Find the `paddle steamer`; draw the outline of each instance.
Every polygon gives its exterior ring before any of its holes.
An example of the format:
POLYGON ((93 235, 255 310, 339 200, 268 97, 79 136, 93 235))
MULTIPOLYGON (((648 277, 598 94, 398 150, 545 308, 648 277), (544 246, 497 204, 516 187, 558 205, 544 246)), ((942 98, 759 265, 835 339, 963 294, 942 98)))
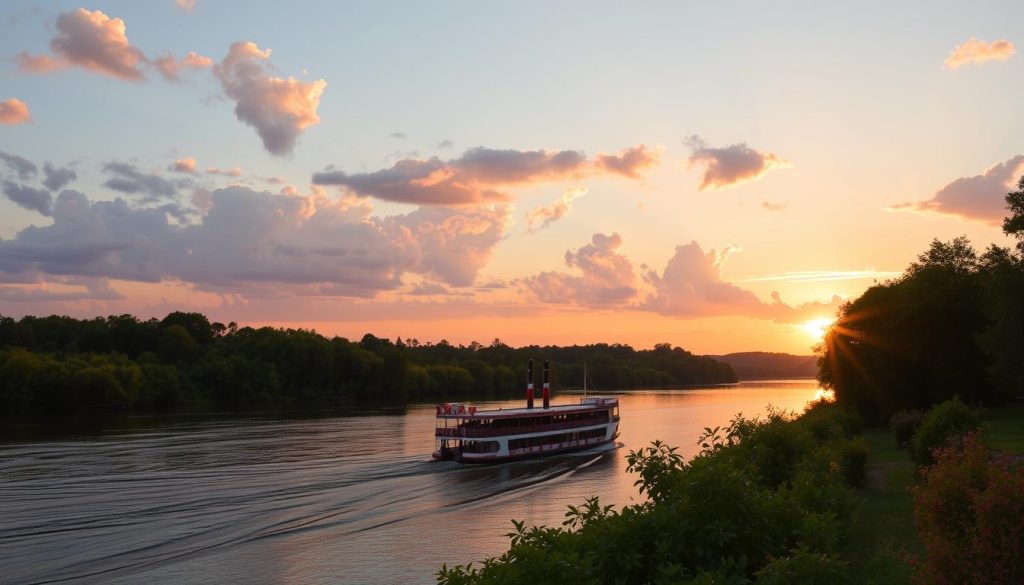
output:
POLYGON ((618 398, 583 395, 578 404, 550 405, 549 363, 544 361, 542 399, 541 408, 534 408, 533 359, 528 363, 528 379, 525 408, 484 410, 458 403, 448 403, 437 406, 435 437, 439 448, 432 454, 435 459, 474 463, 495 462, 542 456, 591 448, 611 443, 618 435, 619 419, 618 398))

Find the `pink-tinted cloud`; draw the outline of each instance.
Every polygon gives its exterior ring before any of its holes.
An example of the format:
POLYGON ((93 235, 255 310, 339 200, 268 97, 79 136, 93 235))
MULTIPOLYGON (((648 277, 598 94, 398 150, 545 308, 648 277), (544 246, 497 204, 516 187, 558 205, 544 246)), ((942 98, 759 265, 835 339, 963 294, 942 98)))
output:
POLYGON ((240 177, 243 173, 241 167, 234 167, 226 169, 223 169, 216 167, 209 166, 206 170, 206 174, 217 175, 221 175, 235 178, 240 177))
POLYGON ((175 5, 181 10, 185 12, 189 12, 193 11, 196 5, 196 0, 175 0, 175 5))
POLYGON ((44 74, 69 68, 71 63, 62 59, 56 59, 48 55, 43 54, 39 55, 32 55, 26 52, 19 52, 15 58, 19 71, 25 73, 44 74))
POLYGON ((688 159, 689 166, 704 166, 704 174, 699 189, 702 191, 712 189, 720 189, 759 179, 774 168, 784 168, 790 166, 788 161, 772 153, 759 151, 749 147, 744 142, 720 148, 710 147, 698 136, 693 136, 686 140, 694 151, 688 159))
POLYGON ((568 150, 555 151, 541 150, 524 151, 478 147, 466 151, 461 157, 445 161, 439 158, 399 160, 393 167, 368 173, 352 174, 330 169, 313 174, 313 184, 341 186, 357 194, 391 201, 424 205, 461 205, 510 200, 507 187, 571 179, 603 174, 613 174, 635 177, 640 170, 650 165, 651 152, 641 146, 623 151, 619 156, 606 155, 604 162, 589 161, 583 152, 568 150))
POLYGON ((585 186, 570 187, 565 189, 560 199, 550 205, 535 208, 527 213, 527 233, 535 233, 548 227, 554 222, 566 216, 570 212, 572 201, 586 194, 588 190, 585 186))
POLYGON ((179 61, 172 54, 167 53, 153 60, 153 65, 168 82, 175 82, 179 81, 181 72, 185 70, 193 70, 206 69, 212 67, 213 63, 212 59, 198 54, 194 52, 190 52, 179 61))
POLYGON ((617 174, 634 179, 639 178, 642 171, 660 164, 660 151, 656 149, 651 149, 642 144, 635 147, 625 149, 616 154, 600 154, 596 156, 594 163, 597 168, 609 173, 617 174))
POLYGON ((725 260, 736 248, 728 247, 722 252, 711 250, 704 252, 696 241, 686 245, 679 245, 661 274, 649 269, 644 276, 645 281, 654 288, 639 305, 640 309, 678 317, 692 317, 738 315, 771 320, 784 323, 797 323, 813 318, 832 317, 843 300, 837 296, 824 303, 813 301, 796 307, 784 303, 777 292, 772 292, 772 303, 764 303, 754 293, 723 279, 721 271, 725 260))
POLYGON ((190 157, 176 160, 168 169, 174 172, 193 174, 197 174, 196 166, 197 164, 195 159, 190 157))
POLYGON ((30 114, 29 109, 26 103, 16 98, 11 98, 4 101, 0 101, 0 124, 9 125, 15 125, 25 123, 30 120, 30 114))
POLYGON ((956 46, 943 63, 945 68, 955 70, 965 65, 983 63, 989 61, 1006 61, 1014 54, 1015 50, 1013 43, 1007 40, 1000 40, 990 43, 972 37, 967 41, 956 46))
POLYGON ((146 77, 140 68, 147 60, 143 52, 128 41, 125 23, 121 18, 111 18, 99 10, 91 12, 85 9, 80 8, 73 11, 59 14, 56 23, 57 33, 50 43, 51 48, 58 57, 72 64, 91 71, 128 81, 141 81, 146 77))
POLYGON ((993 165, 980 175, 959 178, 943 187, 930 199, 925 201, 901 203, 891 206, 890 210, 906 210, 935 213, 955 216, 966 219, 979 221, 998 226, 1007 213, 1005 197, 1024 172, 1024 155, 1018 155, 1004 162, 993 165))
POLYGON ((610 235, 595 233, 591 242, 575 251, 566 251, 565 262, 568 267, 579 271, 580 275, 548 271, 523 279, 521 282, 537 301, 548 303, 569 303, 592 307, 621 307, 636 298, 638 281, 633 265, 627 257, 620 252, 624 241, 617 232, 610 235))
POLYGON ((123 200, 90 202, 81 192, 64 190, 53 205, 53 225, 25 228, 14 239, 0 241, 0 273, 11 275, 44 274, 62 276, 85 276, 143 282, 179 281, 226 294, 257 295, 273 292, 308 295, 370 297, 382 291, 401 289, 403 274, 409 273, 452 286, 470 286, 507 230, 511 210, 504 208, 482 208, 464 212, 451 209, 423 209, 409 214, 372 218, 363 202, 350 199, 334 200, 321 195, 276 195, 240 187, 231 187, 211 192, 195 191, 196 204, 206 210, 197 223, 170 223, 165 206, 138 208, 123 200))
POLYGON ((291 77, 286 79, 269 74, 270 49, 262 50, 252 42, 234 42, 221 63, 213 67, 213 74, 220 82, 225 94, 236 102, 235 113, 239 120, 255 128, 266 149, 273 154, 282 155, 292 152, 298 138, 305 129, 320 122, 317 112, 321 97, 327 85, 325 80, 321 79, 309 82, 302 82, 291 77))

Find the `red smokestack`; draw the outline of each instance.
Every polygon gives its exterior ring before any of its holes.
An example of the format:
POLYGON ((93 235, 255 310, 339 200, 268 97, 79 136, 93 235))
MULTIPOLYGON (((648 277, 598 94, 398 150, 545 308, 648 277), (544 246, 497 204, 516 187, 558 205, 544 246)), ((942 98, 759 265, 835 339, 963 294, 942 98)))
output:
POLYGON ((543 393, 542 397, 543 401, 543 408, 547 410, 550 406, 550 395, 549 372, 549 366, 548 361, 545 360, 544 364, 543 379, 543 393))
POLYGON ((527 408, 530 409, 534 408, 534 395, 533 372, 533 361, 531 358, 528 362, 528 374, 527 397, 527 408))

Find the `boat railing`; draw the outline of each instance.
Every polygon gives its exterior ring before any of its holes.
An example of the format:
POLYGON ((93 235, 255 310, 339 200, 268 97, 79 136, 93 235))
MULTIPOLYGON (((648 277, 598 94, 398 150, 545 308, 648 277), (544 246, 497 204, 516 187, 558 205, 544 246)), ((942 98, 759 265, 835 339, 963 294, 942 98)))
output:
POLYGON ((549 424, 520 426, 492 427, 468 427, 464 426, 444 428, 436 428, 436 437, 450 437, 471 438, 490 437, 510 435, 519 435, 539 432, 579 428, 583 427, 603 425, 608 423, 607 419, 603 420, 596 419, 588 420, 583 419, 576 421, 567 421, 549 424))

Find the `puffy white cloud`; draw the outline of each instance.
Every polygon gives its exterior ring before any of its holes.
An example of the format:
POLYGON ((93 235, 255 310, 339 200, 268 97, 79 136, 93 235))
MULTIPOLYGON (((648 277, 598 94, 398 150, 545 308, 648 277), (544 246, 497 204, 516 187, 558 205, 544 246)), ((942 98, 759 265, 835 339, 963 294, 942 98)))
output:
POLYGON ((11 98, 0 102, 0 124, 9 125, 15 125, 25 123, 30 120, 30 112, 26 103, 16 98, 11 98))
POLYGON ((901 203, 891 206, 890 210, 905 210, 936 213, 956 216, 966 219, 981 221, 994 225, 1000 224, 1003 218, 1007 214, 1005 196, 1024 172, 1024 155, 1017 155, 1001 163, 996 164, 986 169, 984 173, 976 176, 958 178, 942 188, 930 199, 925 201, 901 203))
POLYGON ((590 243, 574 251, 567 251, 565 255, 566 266, 579 270, 580 275, 549 271, 525 278, 520 282, 537 300, 547 303, 571 303, 592 307, 610 307, 623 306, 636 298, 638 280, 632 263, 620 250, 623 245, 623 239, 617 232, 609 235, 595 233, 590 243))
POLYGON ((687 159, 690 166, 704 166, 704 174, 699 189, 704 190, 725 188, 758 179, 773 168, 784 168, 789 166, 789 162, 772 153, 759 151, 749 147, 744 142, 720 148, 709 147, 699 136, 692 136, 686 141, 693 149, 691 156, 687 159))
POLYGON ((33 210, 47 216, 51 214, 53 203, 52 195, 48 191, 14 183, 10 181, 4 181, 3 192, 9 199, 20 206, 30 210, 33 210))
POLYGON ((549 205, 535 208, 527 213, 527 232, 531 234, 548 227, 554 222, 566 216, 570 212, 572 201, 584 195, 588 192, 588 188, 584 186, 566 187, 560 199, 549 205))
POLYGON ((967 41, 956 46, 943 63, 946 69, 955 70, 965 65, 982 63, 988 61, 1006 61, 1014 54, 1015 50, 1013 43, 1007 40, 1000 40, 990 43, 972 37, 967 41))
POLYGON ((505 201, 511 198, 505 191, 507 187, 606 174, 615 174, 637 179, 639 171, 656 163, 655 153, 641 145, 624 151, 617 155, 600 155, 592 162, 581 151, 565 150, 557 151, 539 150, 525 151, 479 147, 468 150, 461 157, 445 161, 437 157, 399 160, 390 168, 367 173, 352 174, 330 169, 315 173, 312 180, 313 184, 341 186, 357 194, 397 202, 424 205, 458 205, 505 201))
POLYGON ((291 77, 285 79, 268 73, 270 50, 261 50, 256 44, 249 42, 234 42, 222 62, 213 67, 213 73, 220 82, 225 94, 236 102, 235 113, 239 120, 255 128, 266 149, 273 154, 282 155, 291 153, 299 136, 307 128, 319 123, 317 111, 321 97, 327 85, 325 80, 321 79, 310 82, 302 82, 291 77))

